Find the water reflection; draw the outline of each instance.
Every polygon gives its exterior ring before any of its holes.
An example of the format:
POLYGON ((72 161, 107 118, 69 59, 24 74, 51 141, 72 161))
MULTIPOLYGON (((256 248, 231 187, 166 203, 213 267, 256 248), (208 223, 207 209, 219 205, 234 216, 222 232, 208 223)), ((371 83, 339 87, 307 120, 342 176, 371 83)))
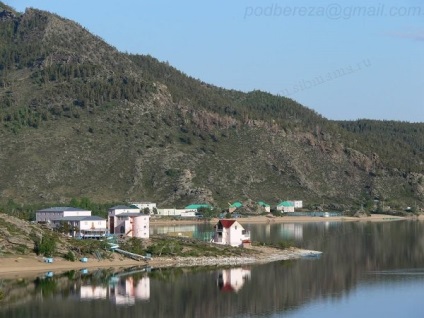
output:
POLYGON ((85 274, 79 271, 62 274, 56 273, 51 277, 42 276, 36 279, 4 280, 0 287, 3 297, 0 301, 0 317, 77 317, 83 314, 105 318, 120 317, 225 317, 244 316, 269 317, 296 316, 312 306, 313 317, 340 317, 339 312, 327 309, 349 304, 354 308, 367 308, 377 313, 384 301, 374 304, 367 301, 378 295, 385 295, 388 286, 394 286, 403 292, 393 294, 401 303, 408 303, 408 317, 413 317, 417 310, 421 313, 421 303, 411 302, 411 292, 417 293, 418 288, 424 289, 424 223, 409 221, 384 223, 329 223, 293 224, 251 224, 248 228, 260 241, 278 242, 284 239, 296 240, 302 247, 323 251, 322 257, 312 260, 284 261, 246 267, 224 268, 185 268, 151 269, 136 268, 118 273, 111 270, 91 271, 85 274))
POLYGON ((99 299, 106 299, 107 297, 107 293, 108 291, 106 287, 100 286, 90 285, 80 286, 80 298, 84 300, 99 299))
POLYGON ((299 223, 288 224, 282 223, 284 224, 280 224, 280 230, 281 238, 287 240, 302 240, 303 238, 303 224, 299 223))
POLYGON ((251 269, 237 268, 230 269, 224 269, 220 271, 218 275, 217 284, 221 292, 234 292, 236 293, 242 288, 246 281, 250 279, 251 273, 251 269))
POLYGON ((150 278, 146 276, 138 278, 130 276, 128 277, 120 277, 116 280, 117 279, 111 279, 108 291, 109 291, 109 298, 114 304, 119 305, 134 305, 137 300, 146 301, 150 299, 150 278))

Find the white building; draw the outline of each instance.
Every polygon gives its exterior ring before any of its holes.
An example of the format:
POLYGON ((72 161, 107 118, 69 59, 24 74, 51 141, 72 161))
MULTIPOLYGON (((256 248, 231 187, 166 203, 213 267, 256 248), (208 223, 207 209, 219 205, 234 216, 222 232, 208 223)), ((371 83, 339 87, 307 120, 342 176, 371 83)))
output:
POLYGON ((140 208, 133 206, 131 207, 123 205, 119 205, 108 209, 108 215, 116 215, 124 213, 139 213, 141 212, 140 208))
POLYGON ((71 217, 78 216, 76 217, 85 216, 91 216, 91 211, 82 209, 81 208, 67 207, 53 207, 49 208, 36 211, 36 222, 51 222, 58 219, 65 217, 71 217))
POLYGON ((163 216, 168 216, 187 217, 196 217, 197 210, 195 209, 177 209, 174 208, 170 209, 157 209, 158 215, 163 216))
POLYGON ((132 208, 124 206, 117 206, 110 209, 108 213, 109 223, 109 228, 110 234, 118 234, 127 236, 131 237, 144 238, 149 238, 150 224, 150 216, 148 215, 142 214, 138 208, 132 208))
POLYGON ((105 236, 108 231, 107 227, 106 220, 98 216, 68 216, 57 219, 51 221, 55 228, 67 224, 69 230, 69 234, 74 237, 87 238, 95 238, 99 239, 105 236))
POLYGON ((144 211, 145 208, 149 209, 151 215, 152 214, 154 213, 154 209, 157 209, 156 203, 148 202, 129 202, 130 205, 138 207, 141 210, 139 211, 144 211))
POLYGON ((244 229, 242 225, 235 220, 230 220, 219 220, 217 224, 214 227, 215 231, 213 239, 213 242, 219 244, 235 246, 243 246, 244 243, 250 243, 250 233, 244 229))
POLYGON ((295 209, 299 208, 303 208, 303 201, 299 200, 294 200, 296 201, 288 201, 294 204, 293 205, 295 209))
POLYGON ((276 211, 281 211, 283 213, 287 213, 294 212, 294 204, 290 201, 286 201, 279 203, 276 208, 278 210, 276 211))

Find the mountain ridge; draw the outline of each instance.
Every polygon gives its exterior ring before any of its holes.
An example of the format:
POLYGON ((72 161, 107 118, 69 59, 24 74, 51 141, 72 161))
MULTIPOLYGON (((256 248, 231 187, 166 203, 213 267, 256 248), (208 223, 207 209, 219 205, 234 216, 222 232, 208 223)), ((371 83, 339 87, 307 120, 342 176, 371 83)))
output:
POLYGON ((121 53, 74 22, 37 9, 27 9, 22 15, 6 9, 0 21, 0 41, 5 44, 0 50, 0 164, 0 179, 5 181, 0 186, 0 201, 11 199, 26 202, 67 202, 70 198, 86 196, 98 201, 147 199, 169 206, 197 202, 208 202, 222 207, 230 200, 265 200, 273 203, 281 199, 302 198, 312 206, 324 200, 338 206, 344 204, 358 206, 382 197, 401 207, 411 201, 424 201, 424 148, 424 124, 365 120, 351 121, 331 121, 290 99, 258 91, 246 93, 220 88, 192 78, 153 57, 121 53))

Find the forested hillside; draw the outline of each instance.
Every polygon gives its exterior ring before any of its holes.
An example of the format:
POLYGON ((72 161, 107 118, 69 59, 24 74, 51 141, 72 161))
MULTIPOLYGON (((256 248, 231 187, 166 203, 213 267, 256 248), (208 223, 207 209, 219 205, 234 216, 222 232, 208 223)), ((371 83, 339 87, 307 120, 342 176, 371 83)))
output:
POLYGON ((333 122, 290 99, 258 91, 246 93, 216 87, 189 76, 169 65, 150 56, 123 54, 76 23, 53 14, 35 9, 27 9, 25 13, 18 13, 0 2, 0 188, 0 202, 47 203, 67 203, 72 198, 89 198, 93 202, 137 200, 151 200, 164 207, 183 205, 196 202, 207 202, 226 209, 228 201, 266 200, 272 205, 283 199, 302 199, 311 208, 323 204, 335 208, 358 207, 380 197, 396 208, 424 201, 423 154, 424 124, 367 121, 347 122, 333 122))

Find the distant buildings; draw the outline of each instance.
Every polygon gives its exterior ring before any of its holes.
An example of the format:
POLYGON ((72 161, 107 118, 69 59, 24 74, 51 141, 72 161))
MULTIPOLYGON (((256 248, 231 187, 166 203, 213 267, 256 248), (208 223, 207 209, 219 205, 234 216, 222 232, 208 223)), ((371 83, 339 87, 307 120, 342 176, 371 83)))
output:
POLYGON ((231 204, 229 204, 229 213, 232 213, 236 210, 244 206, 243 205, 241 202, 237 201, 231 204))
POLYGON ((260 208, 264 209, 264 211, 269 213, 271 209, 271 206, 263 201, 258 201, 257 203, 260 208))
POLYGON ((283 201, 278 204, 276 208, 278 210, 276 211, 281 211, 283 213, 287 213, 294 212, 294 204, 290 201, 283 201))
POLYGON ((196 217, 197 209, 179 209, 171 208, 169 209, 157 209, 157 211, 158 215, 163 216, 182 217, 196 217))
POLYGON ((148 202, 129 202, 128 204, 132 206, 134 206, 140 209, 140 211, 144 212, 146 210, 144 209, 148 209, 150 214, 154 214, 154 212, 157 208, 156 203, 148 202))
POLYGON ((295 209, 299 209, 303 208, 303 201, 299 200, 295 200, 293 201, 288 201, 292 203, 293 203, 295 209))
POLYGON ((183 209, 169 208, 161 209, 157 209, 157 214, 161 216, 168 216, 186 218, 192 218, 200 216, 199 211, 201 209, 213 209, 211 205, 205 204, 190 204, 183 209))

